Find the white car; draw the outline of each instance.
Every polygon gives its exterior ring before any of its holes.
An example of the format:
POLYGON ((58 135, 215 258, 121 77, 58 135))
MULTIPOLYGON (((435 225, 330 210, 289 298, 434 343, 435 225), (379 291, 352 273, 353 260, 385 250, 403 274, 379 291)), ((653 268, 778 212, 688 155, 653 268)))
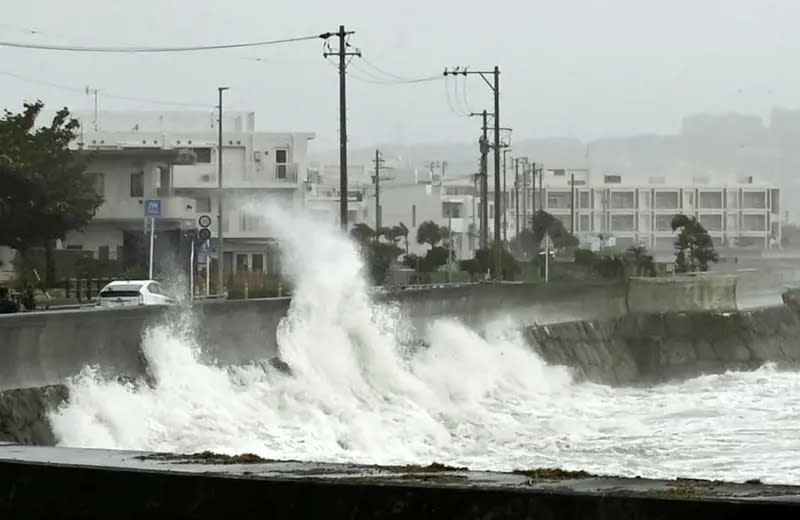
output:
POLYGON ((167 305, 175 303, 175 299, 167 293, 167 292, 159 282, 152 280, 127 280, 125 281, 113 281, 106 285, 99 293, 99 307, 111 308, 131 306, 156 305, 167 305))

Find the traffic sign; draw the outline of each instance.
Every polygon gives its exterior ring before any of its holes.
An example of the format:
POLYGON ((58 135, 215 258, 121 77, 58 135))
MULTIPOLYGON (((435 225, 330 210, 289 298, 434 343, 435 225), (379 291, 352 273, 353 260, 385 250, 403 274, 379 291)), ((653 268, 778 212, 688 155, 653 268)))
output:
POLYGON ((211 232, 208 228, 204 227, 200 229, 199 229, 197 234, 197 238, 200 242, 204 243, 210 239, 211 237, 211 232))
POLYGON ((161 217, 162 201, 159 199, 149 199, 145 201, 145 216, 150 217, 161 217))
POLYGON ((211 224, 211 217, 208 215, 201 215, 198 220, 199 225, 203 228, 208 228, 211 224))

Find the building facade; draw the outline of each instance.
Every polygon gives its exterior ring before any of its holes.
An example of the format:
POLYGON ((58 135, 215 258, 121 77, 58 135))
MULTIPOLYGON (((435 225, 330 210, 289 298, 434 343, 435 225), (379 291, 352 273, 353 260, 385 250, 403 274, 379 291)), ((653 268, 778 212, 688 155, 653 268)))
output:
POLYGON ((777 186, 758 182, 750 176, 733 179, 710 176, 696 176, 691 178, 641 177, 606 173, 595 175, 588 170, 544 169, 543 178, 537 177, 537 189, 530 188, 527 197, 534 202, 530 207, 542 208, 562 220, 567 229, 572 229, 577 234, 587 234, 613 236, 618 247, 640 244, 657 251, 672 249, 675 235, 671 228, 671 220, 677 213, 696 216, 708 231, 717 247, 775 247, 781 243, 781 192, 777 186), (574 192, 570 187, 574 179, 574 192))
POLYGON ((224 267, 228 274, 244 269, 272 273, 279 269, 276 241, 269 235, 264 217, 242 209, 249 201, 302 207, 305 195, 308 143, 315 135, 311 133, 255 132, 253 113, 229 113, 223 118, 222 189, 218 187, 218 132, 216 119, 204 113, 173 113, 169 114, 129 113, 102 118, 104 122, 114 121, 115 127, 84 131, 74 146, 94 155, 89 170, 96 178, 96 188, 105 200, 91 223, 81 232, 68 233, 63 247, 93 251, 97 258, 123 261, 127 264, 141 262, 147 236, 145 229, 145 205, 148 200, 160 200, 161 214, 156 220, 155 254, 163 269, 187 265, 186 252, 188 232, 197 228, 198 219, 205 214, 211 217, 211 248, 200 255, 202 269, 204 257, 215 264, 219 229, 218 193, 223 195, 224 267), (190 156, 191 162, 181 159, 190 156))

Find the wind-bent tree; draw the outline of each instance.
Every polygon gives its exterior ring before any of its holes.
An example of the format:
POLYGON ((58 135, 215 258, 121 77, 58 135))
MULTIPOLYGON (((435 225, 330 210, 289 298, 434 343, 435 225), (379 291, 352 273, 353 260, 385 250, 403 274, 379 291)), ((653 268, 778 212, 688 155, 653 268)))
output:
POLYGON ((432 221, 426 221, 421 223, 417 231, 417 242, 420 244, 427 244, 432 247, 436 246, 440 242, 444 240, 448 235, 448 228, 441 226, 432 221))
POLYGON ((681 230, 674 242, 676 253, 676 271, 680 273, 700 271, 708 271, 709 262, 719 262, 719 257, 713 246, 713 242, 708 232, 696 217, 679 214, 674 216, 671 222, 671 227, 673 231, 681 230))
POLYGON ((0 245, 10 246, 18 252, 24 265, 26 252, 33 247, 45 247, 47 263, 47 278, 51 278, 53 240, 64 238, 68 231, 83 229, 91 220, 104 199, 95 192, 95 176, 86 173, 88 158, 73 151, 67 145, 77 137, 79 122, 71 117, 67 108, 60 109, 48 126, 36 127, 36 120, 44 106, 42 102, 24 104, 24 109, 19 115, 6 110, 0 122, 0 245))
POLYGON ((402 253, 402 249, 395 244, 393 240, 390 239, 386 242, 380 240, 381 236, 385 236, 384 232, 386 228, 382 228, 381 233, 374 231, 368 224, 359 223, 352 228, 350 233, 355 242, 360 246, 361 252, 369 269, 370 275, 374 283, 381 284, 385 279, 388 271, 392 264, 402 253))
POLYGON ((558 249, 569 247, 577 246, 579 242, 566 228, 562 221, 545 211, 539 210, 531 218, 531 228, 520 232, 519 236, 512 240, 512 249, 521 254, 535 258, 538 256, 540 244, 547 233, 553 242, 554 247, 558 249))

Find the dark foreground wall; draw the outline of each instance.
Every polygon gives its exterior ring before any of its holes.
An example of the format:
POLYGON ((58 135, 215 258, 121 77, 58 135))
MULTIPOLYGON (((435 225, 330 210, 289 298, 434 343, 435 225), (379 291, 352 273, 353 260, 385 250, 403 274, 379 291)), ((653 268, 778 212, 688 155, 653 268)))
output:
MULTIPOLYGON (((271 358, 277 354, 276 329, 289 308, 289 298, 196 303, 191 309, 154 307, 103 310, 99 309, 36 313, 0 316, 0 390, 60 384, 91 363, 112 376, 141 376, 146 369, 140 346, 144 332, 155 325, 165 324, 185 332, 202 347, 204 355, 223 364, 239 364, 271 358)), ((415 289, 376 294, 374 299, 400 306, 405 320, 419 329, 433 319, 445 316, 459 317, 472 325, 501 316, 510 316, 525 324, 581 319, 599 319, 623 315, 626 311, 625 286, 604 284, 591 285, 471 284, 459 286, 415 289)))
POLYGON ((515 473, 480 473, 442 466, 375 467, 263 461, 253 457, 226 458, 203 453, 200 457, 160 456, 151 454, 97 450, 0 446, 0 518, 147 518, 151 516, 217 520, 221 518, 251 518, 290 519, 305 518, 488 519, 706 519, 797 518, 800 513, 800 490, 794 487, 681 480, 667 481, 597 477, 582 473, 547 470, 534 470, 515 473))

